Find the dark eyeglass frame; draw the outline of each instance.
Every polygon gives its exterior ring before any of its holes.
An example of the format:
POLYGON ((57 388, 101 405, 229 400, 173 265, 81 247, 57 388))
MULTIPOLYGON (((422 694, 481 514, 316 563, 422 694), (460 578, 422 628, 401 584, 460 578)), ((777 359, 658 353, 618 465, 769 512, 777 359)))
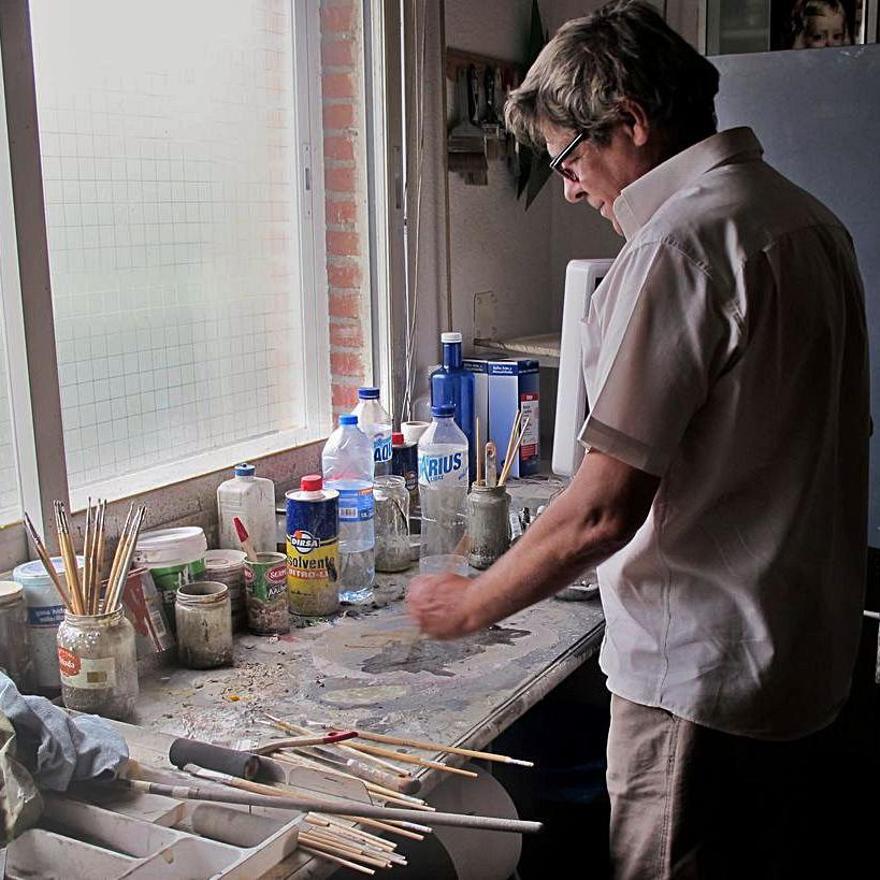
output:
POLYGON ((550 161, 549 166, 551 170, 559 174, 570 181, 576 182, 578 178, 576 174, 568 169, 563 167, 562 163, 568 159, 571 154, 587 137, 587 133, 581 131, 554 157, 550 161))

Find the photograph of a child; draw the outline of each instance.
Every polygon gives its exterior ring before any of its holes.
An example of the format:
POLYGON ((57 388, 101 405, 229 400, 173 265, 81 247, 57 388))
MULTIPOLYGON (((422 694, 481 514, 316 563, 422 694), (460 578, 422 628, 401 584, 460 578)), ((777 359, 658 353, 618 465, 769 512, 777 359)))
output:
POLYGON ((864 42, 861 34, 865 0, 773 0, 771 7, 771 49, 796 49, 844 46, 864 42))

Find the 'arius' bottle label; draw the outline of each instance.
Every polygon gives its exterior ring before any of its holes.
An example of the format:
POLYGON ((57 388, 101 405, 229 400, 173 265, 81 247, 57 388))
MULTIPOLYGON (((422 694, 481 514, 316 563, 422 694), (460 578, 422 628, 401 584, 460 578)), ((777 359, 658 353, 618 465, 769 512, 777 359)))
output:
POLYGON ((459 482, 467 480, 467 466, 465 454, 461 451, 438 455, 421 452, 418 457, 419 477, 419 484, 427 485, 441 481, 459 482))

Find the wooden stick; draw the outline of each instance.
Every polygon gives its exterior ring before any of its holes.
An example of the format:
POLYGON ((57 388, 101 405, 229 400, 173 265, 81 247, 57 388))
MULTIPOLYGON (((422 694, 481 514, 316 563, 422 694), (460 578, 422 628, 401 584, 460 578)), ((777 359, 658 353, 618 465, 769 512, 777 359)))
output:
POLYGON ((330 834, 324 834, 316 832, 300 832, 299 839, 311 846, 318 848, 322 847, 333 853, 343 857, 355 859, 368 865, 383 868, 390 867, 391 863, 389 859, 382 859, 365 853, 362 847, 345 845, 337 836, 330 834))
POLYGON ((363 817, 339 814, 340 818, 348 819, 362 825, 395 834, 412 840, 424 840, 424 836, 433 832, 432 828, 417 823, 388 820, 384 821, 363 817))
POLYGON ((90 613, 91 601, 91 578, 92 574, 91 545, 92 515, 92 503, 91 498, 89 496, 87 506, 84 528, 83 546, 84 568, 84 601, 86 613, 90 613))
POLYGON ((106 499, 99 502, 99 523, 98 540, 96 550, 95 568, 94 573, 95 581, 94 600, 92 613, 97 614, 100 606, 100 597, 102 578, 103 561, 105 546, 105 531, 106 499))
POLYGON ((378 747, 359 744, 348 746, 360 752, 382 756, 391 757, 404 763, 408 763, 471 778, 478 778, 478 773, 453 767, 442 763, 428 760, 412 755, 378 747))
POLYGON ((308 822, 337 829, 340 834, 347 836, 352 836, 367 841, 370 845, 390 852, 396 849, 397 843, 370 833, 354 825, 345 823, 337 818, 316 813, 310 812, 305 817, 308 822))
POLYGON ((516 764, 528 767, 534 767, 534 763, 499 754, 440 744, 426 741, 375 733, 358 729, 356 733, 358 738, 391 745, 396 745, 440 753, 449 753, 484 760, 516 764))
POLYGON ((500 486, 504 486, 512 468, 514 460, 514 456, 517 456, 522 442, 530 421, 529 417, 526 417, 523 422, 513 450, 511 454, 505 462, 498 484, 500 486))
POLYGON ((511 457, 513 444, 519 428, 522 414, 522 410, 518 409, 512 424, 510 434, 508 440, 507 450, 505 455, 504 466, 505 468, 511 457))
POLYGON ((331 744, 355 738, 358 734, 353 731, 335 731, 322 736, 304 736, 289 738, 267 743, 252 750, 254 754, 270 754, 281 749, 303 747, 316 745, 331 744))
POLYGON ((113 611, 119 606, 128 576, 132 559, 136 548, 138 537, 147 509, 142 505, 135 515, 122 550, 117 546, 117 555, 121 555, 121 560, 116 572, 116 579, 111 588, 108 600, 105 604, 105 612, 113 611))
POLYGON ((299 849, 316 857, 321 858, 351 869, 358 872, 370 875, 375 875, 375 871, 370 868, 355 863, 325 851, 306 845, 299 845, 299 849))
POLYGON ((116 574, 121 561, 120 550, 120 546, 123 542, 134 516, 134 505, 130 503, 130 507, 125 522, 119 536, 108 579, 103 606, 104 612, 109 611, 109 603, 111 587, 115 584, 116 574))
POLYGON ((68 611, 73 612, 72 600, 55 567, 42 540, 36 531, 29 517, 25 512, 24 519, 25 527, 34 548, 48 575, 54 584, 68 611))
POLYGON ((82 615, 86 612, 80 585, 76 556, 74 551, 66 513, 63 503, 56 501, 54 502, 59 543, 62 558, 64 559, 65 569, 64 575, 68 586, 68 592, 71 597, 75 614, 82 615))

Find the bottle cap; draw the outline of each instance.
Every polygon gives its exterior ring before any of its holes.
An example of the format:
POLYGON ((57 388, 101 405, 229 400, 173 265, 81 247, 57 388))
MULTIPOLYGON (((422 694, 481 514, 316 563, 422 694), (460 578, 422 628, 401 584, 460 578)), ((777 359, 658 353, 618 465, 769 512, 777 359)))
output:
POLYGON ((300 487, 302 491, 320 491, 323 487, 323 479, 321 475, 312 474, 301 477, 301 485, 300 487))
POLYGON ((351 414, 344 414, 339 417, 339 425, 358 425, 358 416, 351 414))
POLYGON ((435 418, 446 418, 454 416, 455 412, 455 404, 439 404, 441 405, 432 406, 432 416, 435 418))
POLYGON ((404 435, 400 432, 392 432, 392 446, 403 446, 405 443, 404 435))
POLYGON ((461 332, 443 332, 441 335, 441 344, 447 344, 462 343, 462 336, 461 332))
POLYGON ((234 471, 235 476, 253 476, 255 473, 255 466, 248 463, 242 463, 235 466, 234 471))
POLYGON ((378 400, 380 396, 379 388, 375 387, 362 387, 358 389, 358 398, 364 400, 373 399, 378 400))

